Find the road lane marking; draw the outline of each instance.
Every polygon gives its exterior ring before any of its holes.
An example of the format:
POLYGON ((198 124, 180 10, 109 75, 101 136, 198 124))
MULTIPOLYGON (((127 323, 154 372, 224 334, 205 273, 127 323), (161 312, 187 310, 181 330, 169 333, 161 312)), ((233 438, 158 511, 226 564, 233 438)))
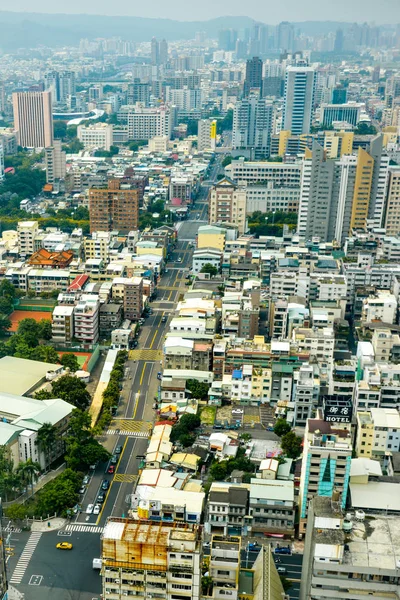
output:
POLYGON ((137 480, 138 476, 138 475, 123 473, 117 473, 114 478, 113 480, 114 482, 125 483, 133 483, 137 480))
POLYGON ((154 334, 152 341, 150 345, 151 350, 153 347, 154 342, 156 337, 159 330, 158 327, 154 334))
POLYGON ((140 392, 137 392, 135 395, 135 401, 133 415, 133 419, 135 419, 138 405, 140 396, 140 392))

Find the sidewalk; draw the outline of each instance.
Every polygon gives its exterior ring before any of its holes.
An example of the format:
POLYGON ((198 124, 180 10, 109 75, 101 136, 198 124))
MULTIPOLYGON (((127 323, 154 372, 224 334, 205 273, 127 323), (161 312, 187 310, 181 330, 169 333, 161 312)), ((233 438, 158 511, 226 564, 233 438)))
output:
MULTIPOLYGON (((38 491, 62 472, 66 467, 65 463, 59 467, 55 470, 49 472, 42 476, 33 486, 33 492, 34 494, 38 491)), ((3 502, 3 507, 11 506, 13 504, 21 504, 31 497, 32 497, 32 490, 30 485, 26 492, 22 494, 19 498, 9 502, 3 502)))
POLYGON ((68 521, 67 519, 59 518, 51 518, 49 519, 45 519, 42 521, 36 521, 32 522, 31 527, 31 532, 49 532, 58 530, 64 527, 68 521))

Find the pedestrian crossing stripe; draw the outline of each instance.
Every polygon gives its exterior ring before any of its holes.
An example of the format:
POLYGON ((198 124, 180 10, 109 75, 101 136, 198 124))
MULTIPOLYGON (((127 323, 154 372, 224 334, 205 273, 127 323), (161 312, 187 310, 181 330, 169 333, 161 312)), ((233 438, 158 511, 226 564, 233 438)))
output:
POLYGON ((137 479, 137 475, 122 473, 116 473, 113 479, 113 482, 118 482, 123 483, 127 482, 128 483, 134 483, 137 479))
POLYGON ((66 531, 87 532, 96 533, 102 533, 104 529, 104 527, 73 524, 67 524, 65 528, 66 531))
POLYGON ((120 418, 118 419, 113 419, 110 425, 110 429, 111 428, 119 429, 124 431, 145 432, 149 432, 152 428, 152 424, 148 421, 139 421, 131 419, 120 418))
POLYGON ((116 435, 132 437, 143 438, 149 438, 151 434, 149 433, 151 432, 135 431, 124 431, 112 429, 110 429, 106 431, 107 435, 116 435))
POLYGON ((162 350, 156 349, 138 349, 134 350, 129 350, 129 360, 137 360, 156 361, 160 361, 162 358, 162 350))
POLYGON ((16 584, 20 584, 23 578, 30 561, 38 543, 43 533, 36 532, 32 532, 30 536, 21 555, 15 568, 12 576, 9 583, 16 584))

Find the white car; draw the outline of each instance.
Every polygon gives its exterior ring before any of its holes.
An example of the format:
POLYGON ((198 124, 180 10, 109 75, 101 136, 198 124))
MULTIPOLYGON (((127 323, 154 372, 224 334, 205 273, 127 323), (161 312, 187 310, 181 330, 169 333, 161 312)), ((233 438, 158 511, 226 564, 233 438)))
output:
POLYGON ((101 510, 101 506, 100 504, 96 504, 94 507, 93 512, 93 514, 97 515, 99 514, 101 510))
POLYGON ((240 415, 244 413, 243 409, 238 408, 236 409, 232 409, 232 414, 235 414, 240 415))
POLYGON ((86 509, 86 514, 92 514, 93 512, 94 506, 93 504, 89 504, 86 509))

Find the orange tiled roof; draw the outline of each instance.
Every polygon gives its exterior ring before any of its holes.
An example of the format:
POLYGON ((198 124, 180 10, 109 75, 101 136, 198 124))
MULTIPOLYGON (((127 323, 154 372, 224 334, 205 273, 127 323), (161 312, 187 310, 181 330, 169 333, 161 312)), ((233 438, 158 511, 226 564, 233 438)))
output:
POLYGON ((50 252, 42 247, 41 249, 36 252, 32 255, 28 261, 28 264, 32 266, 49 266, 55 268, 64 268, 70 264, 73 259, 73 253, 71 250, 67 250, 59 252, 50 252))

